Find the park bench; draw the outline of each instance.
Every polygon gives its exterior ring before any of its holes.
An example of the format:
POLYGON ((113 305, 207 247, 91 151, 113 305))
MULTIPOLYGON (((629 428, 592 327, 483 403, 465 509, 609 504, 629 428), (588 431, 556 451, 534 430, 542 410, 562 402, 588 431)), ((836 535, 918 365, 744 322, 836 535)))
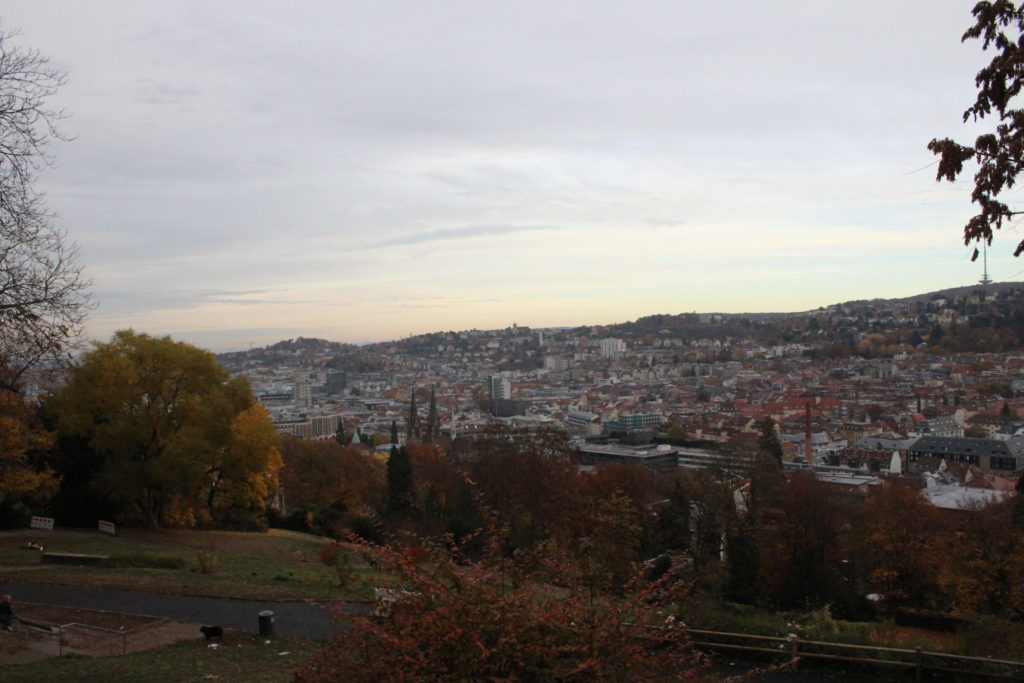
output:
POLYGON ((41 555, 43 563, 60 564, 89 565, 95 565, 102 564, 110 560, 110 556, 94 554, 69 553, 63 552, 57 553, 53 552, 45 552, 41 555))

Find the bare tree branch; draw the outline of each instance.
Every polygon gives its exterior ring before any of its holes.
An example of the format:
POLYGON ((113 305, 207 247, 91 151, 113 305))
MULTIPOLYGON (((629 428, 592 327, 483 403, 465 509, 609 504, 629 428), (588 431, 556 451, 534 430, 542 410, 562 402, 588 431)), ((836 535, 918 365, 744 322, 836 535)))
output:
POLYGON ((91 306, 88 290, 90 284, 79 265, 77 245, 55 224, 53 215, 46 209, 43 196, 34 186, 38 171, 51 160, 46 149, 50 141, 65 139, 55 124, 64 118, 64 112, 47 107, 47 102, 66 81, 65 74, 49 65, 49 60, 34 49, 23 49, 12 45, 13 33, 0 31, 0 387, 15 390, 28 369, 50 361, 62 359, 79 338, 85 317, 91 306))

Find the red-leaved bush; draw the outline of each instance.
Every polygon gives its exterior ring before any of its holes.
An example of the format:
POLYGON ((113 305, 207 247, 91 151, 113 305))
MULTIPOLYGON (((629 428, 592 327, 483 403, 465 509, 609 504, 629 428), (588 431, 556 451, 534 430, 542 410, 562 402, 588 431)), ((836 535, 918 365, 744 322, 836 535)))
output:
POLYGON ((381 616, 350 617, 339 634, 320 655, 295 674, 298 681, 340 681, 511 680, 524 681, 578 680, 583 681, 685 680, 696 678, 704 660, 689 645, 686 628, 676 615, 690 588, 671 571, 653 583, 635 577, 619 595, 601 595, 582 564, 550 551, 525 563, 501 556, 501 539, 494 535, 480 560, 468 561, 455 548, 403 551, 365 545, 365 551, 398 580, 388 593, 389 603, 381 616))

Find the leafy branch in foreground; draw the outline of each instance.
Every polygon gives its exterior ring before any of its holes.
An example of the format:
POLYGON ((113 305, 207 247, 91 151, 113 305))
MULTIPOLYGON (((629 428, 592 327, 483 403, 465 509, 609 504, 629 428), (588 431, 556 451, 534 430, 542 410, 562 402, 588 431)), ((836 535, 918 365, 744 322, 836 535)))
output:
MULTIPOLYGON (((1024 70, 1020 67, 1024 59, 1024 11, 1008 0, 978 2, 972 11, 976 21, 962 36, 962 40, 980 39, 984 50, 993 49, 995 54, 989 64, 977 73, 975 80, 978 91, 976 102, 963 113, 964 121, 995 117, 998 121, 994 131, 979 135, 973 147, 960 144, 949 138, 932 140, 927 148, 939 157, 937 180, 953 181, 962 173, 965 162, 974 161, 978 163, 971 200, 981 209, 964 227, 964 243, 983 242, 991 244, 993 233, 1022 212, 1013 210, 997 197, 1004 191, 1011 189, 1024 166, 1024 111, 1011 105, 1024 86, 1024 70)), ((1014 255, 1018 256, 1024 249, 1024 239, 1016 247, 1014 255)), ((979 252, 975 249, 973 258, 977 258, 979 252)))

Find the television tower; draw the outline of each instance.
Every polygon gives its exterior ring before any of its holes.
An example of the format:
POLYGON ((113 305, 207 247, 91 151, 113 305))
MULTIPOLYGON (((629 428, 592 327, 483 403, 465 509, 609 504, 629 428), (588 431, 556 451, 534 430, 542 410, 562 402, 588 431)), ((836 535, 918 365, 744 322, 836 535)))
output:
POLYGON ((982 239, 983 255, 983 273, 982 277, 979 281, 979 285, 985 286, 992 284, 992 280, 989 278, 987 270, 987 242, 982 239))

